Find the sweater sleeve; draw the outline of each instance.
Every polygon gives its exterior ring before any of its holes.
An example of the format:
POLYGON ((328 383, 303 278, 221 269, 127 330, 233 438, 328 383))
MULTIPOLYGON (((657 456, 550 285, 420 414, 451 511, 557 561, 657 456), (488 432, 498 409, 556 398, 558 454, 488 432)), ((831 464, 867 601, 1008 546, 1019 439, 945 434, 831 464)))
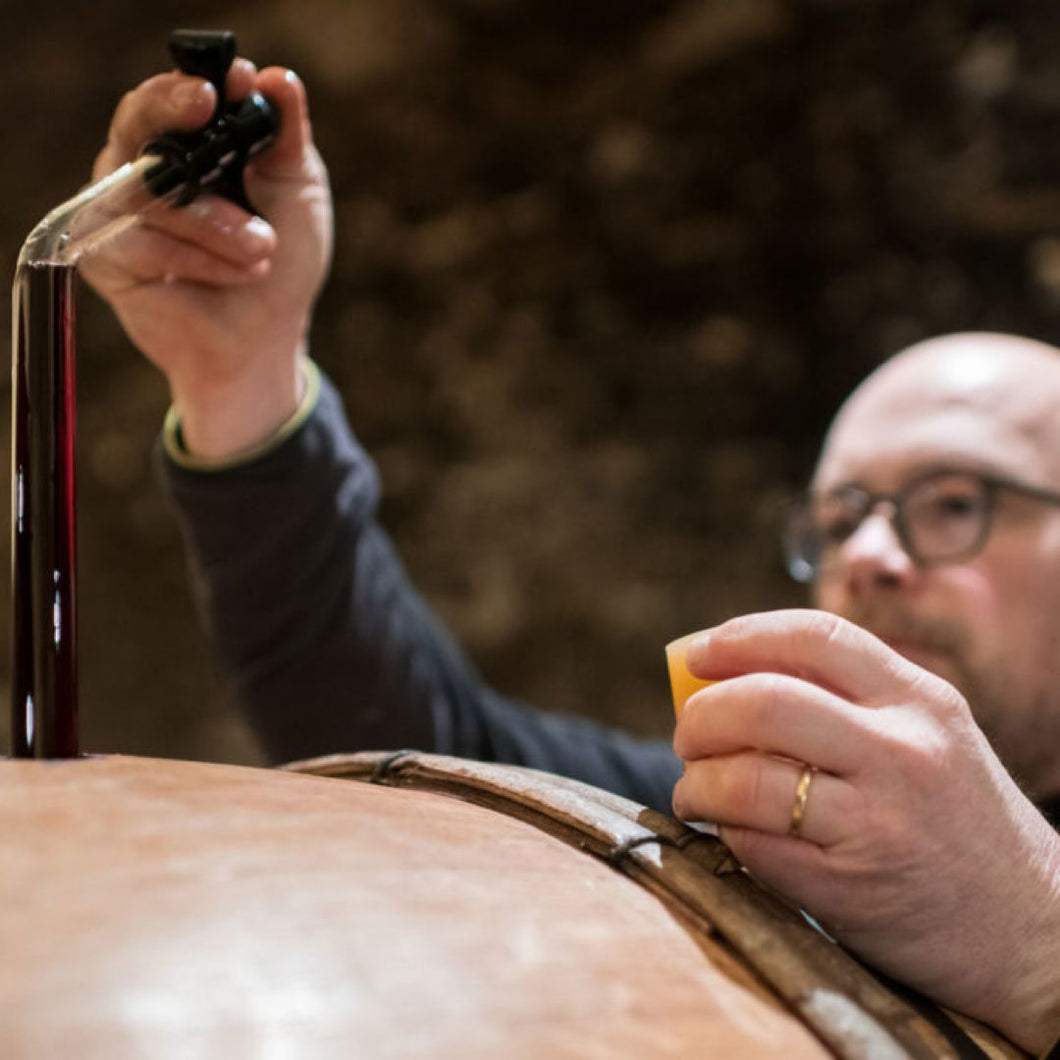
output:
POLYGON ((641 740, 582 718, 544 712, 508 699, 487 686, 413 588, 376 518, 380 490, 376 470, 348 426, 338 394, 325 378, 315 409, 282 442, 251 461, 213 471, 179 465, 160 446, 157 455, 161 479, 177 509, 187 548, 195 596, 216 654, 241 706, 269 757, 276 761, 344 751, 411 747, 476 759, 531 766, 582 780, 667 812, 680 767, 668 743, 641 740))

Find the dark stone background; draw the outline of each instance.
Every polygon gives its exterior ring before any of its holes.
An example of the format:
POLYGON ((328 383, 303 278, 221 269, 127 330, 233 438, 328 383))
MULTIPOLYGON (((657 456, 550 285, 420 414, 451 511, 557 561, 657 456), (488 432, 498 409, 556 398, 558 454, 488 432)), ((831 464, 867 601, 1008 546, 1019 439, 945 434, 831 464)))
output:
MULTIPOLYGON (((662 652, 665 640, 738 612, 798 602, 781 571, 774 540, 778 500, 807 473, 820 432, 842 395, 889 351, 925 335, 961 328, 1006 329, 1060 341, 1060 8, 1039 2, 924 0, 263 0, 226 3, 71 0, 62 5, 4 5, 2 264, 7 275, 32 224, 83 183, 121 91, 165 65, 165 36, 174 25, 230 26, 249 56, 296 67, 310 87, 318 140, 331 169, 338 212, 338 258, 314 328, 315 355, 344 389, 356 428, 378 458, 388 487, 384 516, 420 585, 497 686, 547 707, 585 711, 651 733, 670 728, 662 652)), ((85 291, 79 302, 79 460, 83 742, 87 749, 254 762, 257 752, 225 699, 187 602, 178 534, 151 477, 149 452, 166 403, 164 384, 128 345, 107 312, 85 291)))

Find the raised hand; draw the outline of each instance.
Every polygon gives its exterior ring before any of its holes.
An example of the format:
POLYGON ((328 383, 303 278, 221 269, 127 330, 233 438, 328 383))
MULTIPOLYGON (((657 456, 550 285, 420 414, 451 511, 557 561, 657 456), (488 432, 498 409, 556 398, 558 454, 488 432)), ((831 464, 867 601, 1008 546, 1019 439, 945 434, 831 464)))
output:
MULTIPOLYGON (((184 442, 196 454, 208 457, 230 456, 263 440, 294 411, 300 397, 300 360, 305 356, 311 309, 328 270, 332 241, 332 211, 326 171, 312 140, 305 89, 294 73, 273 67, 259 72, 246 59, 237 59, 228 73, 225 95, 235 101, 257 89, 280 110, 280 129, 275 143, 248 165, 244 176, 247 196, 263 216, 255 218, 228 200, 205 194, 189 206, 151 212, 142 223, 79 263, 82 275, 114 309, 132 342, 166 374, 182 422, 184 442)), ((97 157, 92 176, 97 180, 138 155, 145 144, 165 130, 202 127, 213 114, 217 95, 209 82, 174 72, 155 76, 125 95, 114 114, 106 145, 97 157)))

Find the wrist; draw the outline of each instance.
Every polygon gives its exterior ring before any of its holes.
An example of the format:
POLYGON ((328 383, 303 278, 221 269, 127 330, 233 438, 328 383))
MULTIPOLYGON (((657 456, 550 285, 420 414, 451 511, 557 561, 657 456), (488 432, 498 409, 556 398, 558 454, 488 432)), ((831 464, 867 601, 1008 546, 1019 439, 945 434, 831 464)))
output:
POLYGON ((172 413, 179 421, 181 441, 185 452, 193 458, 208 462, 228 461, 263 444, 296 413, 305 394, 308 360, 303 347, 292 356, 272 362, 260 360, 219 378, 171 381, 173 402, 172 413))
POLYGON ((1049 844, 1041 849, 1050 849, 1050 854, 1043 858, 1045 892, 1041 901, 1036 903, 1035 916, 1020 925, 1018 947, 1019 956, 1007 998, 1006 1011, 995 1024, 1015 1042, 1037 1056, 1046 1054, 1054 1044, 1060 1044, 1060 964, 1055 957, 1060 942, 1060 839, 1049 829, 1049 844))
MULTIPOLYGON (((201 432, 190 440, 180 407, 175 400, 166 414, 162 437, 164 449, 174 462, 189 469, 203 471, 222 470, 253 461, 280 445, 304 423, 318 402, 321 386, 321 372, 309 358, 302 358, 296 366, 294 408, 290 405, 287 394, 275 390, 278 400, 264 409, 255 406, 246 417, 230 417, 231 405, 224 401, 196 404, 191 407, 201 416, 210 412, 226 421, 216 427, 207 419, 209 441, 216 444, 204 451, 201 432)), ((243 387, 235 395, 237 413, 253 392, 243 387)))

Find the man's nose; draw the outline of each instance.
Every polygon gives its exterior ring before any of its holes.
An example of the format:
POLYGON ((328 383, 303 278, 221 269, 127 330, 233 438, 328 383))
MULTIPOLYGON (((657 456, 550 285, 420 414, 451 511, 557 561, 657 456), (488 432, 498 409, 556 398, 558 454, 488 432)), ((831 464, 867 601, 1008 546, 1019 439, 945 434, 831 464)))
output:
POLYGON ((876 588, 895 588, 905 583, 916 572, 916 564, 903 545, 894 525, 892 513, 876 508, 862 522, 841 546, 837 557, 839 568, 837 572, 854 592, 876 588))

